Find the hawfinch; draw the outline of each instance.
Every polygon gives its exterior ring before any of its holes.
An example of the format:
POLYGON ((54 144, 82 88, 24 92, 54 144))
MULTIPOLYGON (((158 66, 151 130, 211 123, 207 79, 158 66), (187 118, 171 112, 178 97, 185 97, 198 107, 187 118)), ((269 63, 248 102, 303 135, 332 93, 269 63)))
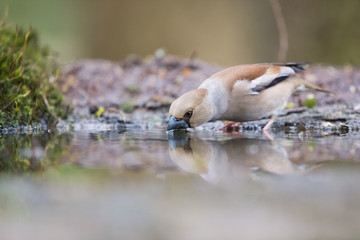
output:
POLYGON ((286 105, 288 99, 293 92, 297 90, 315 90, 325 92, 327 91, 295 76, 296 72, 302 72, 308 63, 288 63, 286 64, 261 64, 241 65, 227 68, 218 72, 207 79, 195 90, 191 90, 178 98, 170 105, 168 130, 184 129, 189 128, 196 127, 206 122, 214 120, 226 120, 240 122, 256 120, 266 117, 271 117, 269 121, 262 130, 267 131, 279 113, 286 105))

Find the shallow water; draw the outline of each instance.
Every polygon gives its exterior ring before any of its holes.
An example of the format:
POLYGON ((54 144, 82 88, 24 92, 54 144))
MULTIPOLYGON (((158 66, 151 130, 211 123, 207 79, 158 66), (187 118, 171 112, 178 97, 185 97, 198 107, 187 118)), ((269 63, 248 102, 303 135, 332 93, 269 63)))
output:
POLYGON ((225 133, 218 131, 208 131, 180 132, 167 134, 162 127, 155 127, 150 130, 132 126, 108 131, 82 131, 12 135, 2 135, 0 139, 0 159, 1 163, 0 188, 0 239, 198 239, 356 239, 360 237, 359 223, 360 219, 360 158, 360 135, 326 135, 306 133, 275 133, 273 141, 268 140, 259 130, 239 133, 225 133))

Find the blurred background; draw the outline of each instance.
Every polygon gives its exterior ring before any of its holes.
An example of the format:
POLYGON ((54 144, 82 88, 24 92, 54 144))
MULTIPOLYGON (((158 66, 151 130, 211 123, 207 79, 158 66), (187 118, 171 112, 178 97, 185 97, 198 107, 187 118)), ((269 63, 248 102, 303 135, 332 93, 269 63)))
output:
MULTIPOLYGON (((8 23, 17 24, 26 28, 31 26, 39 31, 42 42, 49 45, 59 53, 61 63, 84 58, 99 58, 120 61, 132 55, 146 56, 153 54, 156 49, 163 48, 167 53, 189 58, 195 51, 198 58, 210 63, 226 66, 246 63, 278 61, 279 38, 277 26, 271 4, 269 0, 176 0, 37 0, 1 0, 0 5, 1 15, 4 15, 5 6, 9 7, 8 23)), ((349 64, 360 65, 360 59, 360 13, 360 1, 319 0, 285 1, 279 0, 287 28, 289 44, 286 61, 310 61, 316 63, 325 63, 338 65, 349 64)))

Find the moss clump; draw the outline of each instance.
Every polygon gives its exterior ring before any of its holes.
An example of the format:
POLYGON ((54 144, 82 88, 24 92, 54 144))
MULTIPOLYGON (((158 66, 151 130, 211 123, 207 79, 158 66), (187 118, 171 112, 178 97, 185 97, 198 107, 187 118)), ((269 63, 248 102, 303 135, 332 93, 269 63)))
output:
POLYGON ((133 104, 129 103, 125 103, 121 105, 121 108, 123 112, 127 113, 131 113, 135 110, 135 106, 133 104))
POLYGON ((53 55, 47 47, 43 47, 39 43, 38 35, 31 28, 27 31, 17 28, 13 28, 5 24, 4 19, 0 21, 0 128, 9 126, 26 125, 43 120, 49 121, 53 121, 60 117, 65 117, 69 109, 63 103, 63 96, 55 87, 56 82, 59 71, 53 55))
POLYGON ((134 84, 130 85, 129 85, 125 87, 125 89, 127 92, 135 94, 139 92, 140 91, 140 87, 138 85, 134 84))
POLYGON ((96 113, 94 114, 98 117, 101 117, 104 112, 105 112, 105 108, 104 107, 100 107, 96 113))
POLYGON ((309 108, 312 108, 316 106, 317 104, 317 102, 315 96, 313 94, 309 94, 307 97, 307 98, 304 103, 304 107, 305 106, 309 108))

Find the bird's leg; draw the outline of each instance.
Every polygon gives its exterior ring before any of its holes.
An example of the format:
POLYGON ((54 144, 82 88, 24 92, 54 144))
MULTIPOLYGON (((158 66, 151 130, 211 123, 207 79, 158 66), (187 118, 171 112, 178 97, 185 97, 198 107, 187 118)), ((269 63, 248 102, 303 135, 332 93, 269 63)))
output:
POLYGON ((275 120, 277 116, 276 115, 272 115, 269 121, 264 127, 262 130, 264 132, 268 132, 270 128, 270 127, 273 123, 275 120))
POLYGON ((273 136, 269 133, 270 126, 272 125, 276 118, 276 115, 272 115, 269 121, 264 127, 262 130, 267 139, 270 139, 268 140, 272 141, 274 140, 273 136))
POLYGON ((243 124, 240 122, 236 122, 232 121, 230 122, 229 122, 223 126, 217 129, 218 130, 230 129, 234 129, 238 128, 243 124))

